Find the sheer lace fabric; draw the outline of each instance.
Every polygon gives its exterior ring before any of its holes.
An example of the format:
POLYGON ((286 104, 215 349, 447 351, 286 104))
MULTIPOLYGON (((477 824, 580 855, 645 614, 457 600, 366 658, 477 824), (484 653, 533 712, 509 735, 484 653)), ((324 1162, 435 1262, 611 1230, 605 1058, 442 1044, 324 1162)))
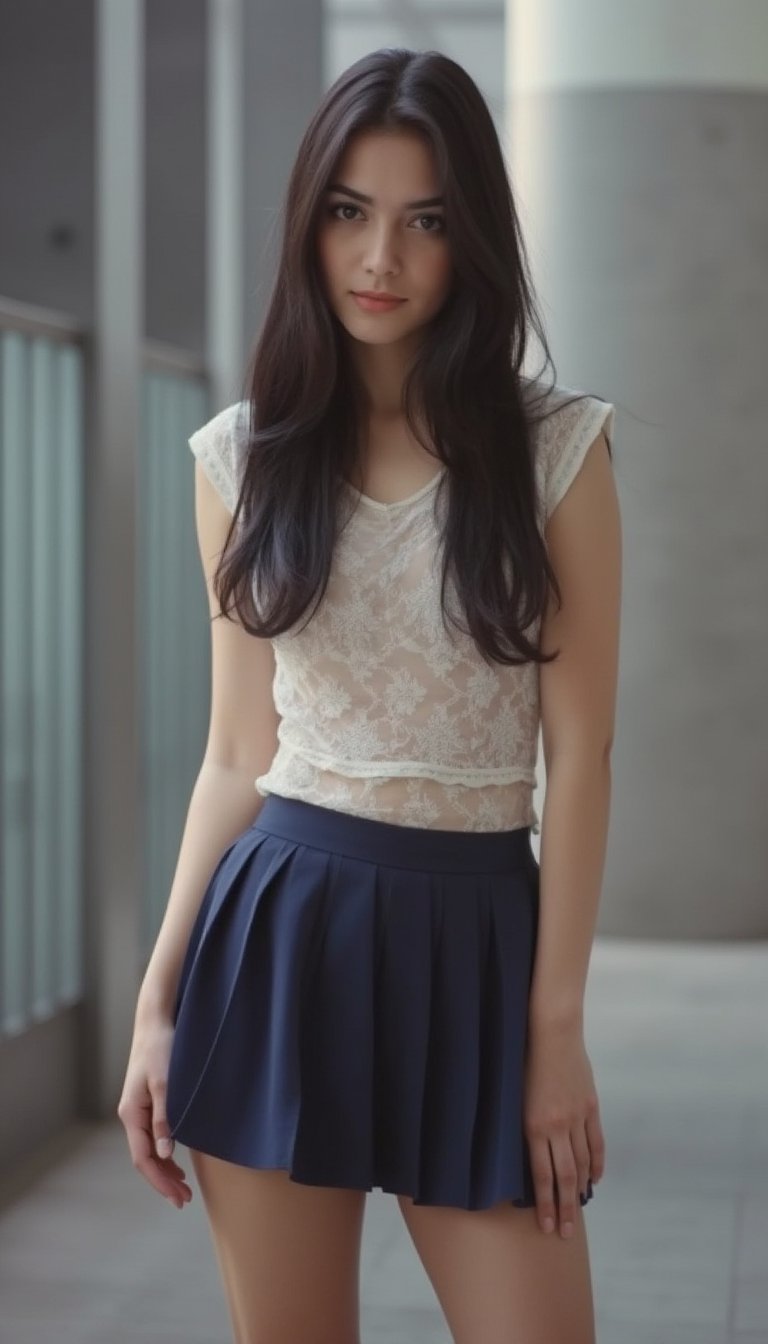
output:
MULTIPOLYGON (((440 608, 439 522, 446 497, 438 490, 442 469, 420 490, 396 504, 382 504, 341 483, 353 511, 337 542, 330 581, 323 602, 306 628, 287 631, 272 640, 276 666, 272 695, 280 718, 277 750, 268 770, 254 781, 260 795, 272 792, 374 819, 435 829, 485 831, 540 825, 533 805, 540 720, 538 666, 487 666, 469 636, 443 623, 440 608)), ((550 395, 555 410, 536 430, 537 518, 542 529, 578 472, 587 450, 602 427, 612 440, 614 407, 593 397, 560 406, 575 391, 558 385, 550 395)), ((234 511, 247 438, 241 406, 228 407, 190 438, 190 445, 230 510, 234 511)), ((460 614, 450 587, 448 605, 460 614)))

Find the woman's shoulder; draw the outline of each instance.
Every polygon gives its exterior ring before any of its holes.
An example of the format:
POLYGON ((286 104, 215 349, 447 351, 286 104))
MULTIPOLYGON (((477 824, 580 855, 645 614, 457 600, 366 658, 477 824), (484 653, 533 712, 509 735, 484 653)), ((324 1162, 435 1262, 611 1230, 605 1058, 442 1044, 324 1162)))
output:
POLYGON ((614 405, 597 394, 557 382, 553 384, 540 379, 522 379, 524 403, 531 415, 532 426, 536 442, 547 444, 568 434, 575 425, 600 421, 612 429, 614 405))
POLYGON ((231 451, 247 442, 249 423, 249 404, 246 400, 230 404, 215 414, 192 434, 189 441, 191 447, 215 447, 222 451, 231 451))
POLYGON ((544 519, 548 519, 578 472, 589 447, 599 433, 603 431, 611 447, 613 442, 615 406, 600 396, 562 383, 548 384, 539 379, 525 382, 525 403, 530 406, 535 472, 543 505, 544 519))
POLYGON ((237 501, 249 436, 249 402, 241 401, 232 404, 219 411, 190 435, 189 442, 190 448, 221 496, 229 511, 233 513, 237 501))

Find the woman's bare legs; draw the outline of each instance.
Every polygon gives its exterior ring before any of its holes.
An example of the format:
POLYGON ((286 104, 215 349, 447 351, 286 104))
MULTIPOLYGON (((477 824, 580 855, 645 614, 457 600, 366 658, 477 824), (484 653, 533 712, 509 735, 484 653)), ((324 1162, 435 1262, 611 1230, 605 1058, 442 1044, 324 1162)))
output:
POLYGON ((542 1233, 533 1208, 520 1209, 506 1202, 489 1209, 472 1211, 453 1208, 414 1205, 411 1197, 397 1196, 409 1232, 443 1310, 455 1344, 594 1344, 595 1334, 590 1266, 583 1210, 577 1204, 574 1231, 570 1240, 563 1239, 558 1232, 542 1233))
POLYGON ((366 1191, 307 1186, 291 1180, 286 1171, 256 1170, 231 1163, 190 1149, 190 1157, 206 1210, 232 1324, 235 1344, 359 1344, 359 1264, 366 1191))

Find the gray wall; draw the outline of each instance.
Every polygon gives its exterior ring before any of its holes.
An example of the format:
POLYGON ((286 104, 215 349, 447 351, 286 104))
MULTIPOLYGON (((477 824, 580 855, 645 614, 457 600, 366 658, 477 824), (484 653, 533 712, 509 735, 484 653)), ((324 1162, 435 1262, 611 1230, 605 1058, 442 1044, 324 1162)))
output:
POLYGON ((94 296, 93 284, 94 196, 93 33, 92 0, 67 0, 67 4, 53 4, 48 0, 23 0, 22 4, 4 0, 0 8, 0 260, 0 295, 68 312, 88 325, 92 320, 94 296))
MULTIPOLYGON (((0 4, 0 263, 0 295, 72 314, 86 325, 92 326, 94 303, 94 21, 92 0, 25 0, 21 3, 0 4)), ((146 6, 145 205, 145 335, 202 354, 205 343, 205 0, 153 0, 146 6)))
POLYGON ((602 394, 618 406, 614 466, 623 519, 624 569, 621 651, 610 826, 598 933, 659 938, 768 937, 768 757, 766 735, 768 544, 768 436, 765 403, 765 334, 768 327, 768 172, 768 10, 736 2, 727 12, 712 0, 677 5, 674 19, 655 1, 624 0, 621 27, 606 24, 605 0, 586 0, 577 13, 567 0, 509 0, 510 117, 515 181, 523 201, 534 272, 561 381, 602 394))
POLYGON ((202 355, 205 349, 206 204, 205 199, 206 150, 206 0, 150 0, 146 5, 145 203, 145 323, 147 336, 171 343, 202 355))

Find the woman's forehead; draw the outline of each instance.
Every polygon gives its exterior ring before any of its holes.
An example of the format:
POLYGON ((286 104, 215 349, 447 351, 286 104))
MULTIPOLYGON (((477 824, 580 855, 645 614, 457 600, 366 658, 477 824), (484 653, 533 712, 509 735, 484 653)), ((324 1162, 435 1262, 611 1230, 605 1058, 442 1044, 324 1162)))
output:
POLYGON ((358 174, 369 179, 368 186, 358 181, 348 183, 374 197, 373 179, 388 187, 391 178, 395 186, 399 177, 399 193, 404 201, 410 198, 409 185, 414 184, 418 191, 424 185, 428 190, 421 194, 435 194, 439 186, 433 150, 426 136, 411 130, 373 130, 358 132, 349 142, 337 163, 331 180, 338 181, 340 177, 346 182, 344 175, 358 174))

